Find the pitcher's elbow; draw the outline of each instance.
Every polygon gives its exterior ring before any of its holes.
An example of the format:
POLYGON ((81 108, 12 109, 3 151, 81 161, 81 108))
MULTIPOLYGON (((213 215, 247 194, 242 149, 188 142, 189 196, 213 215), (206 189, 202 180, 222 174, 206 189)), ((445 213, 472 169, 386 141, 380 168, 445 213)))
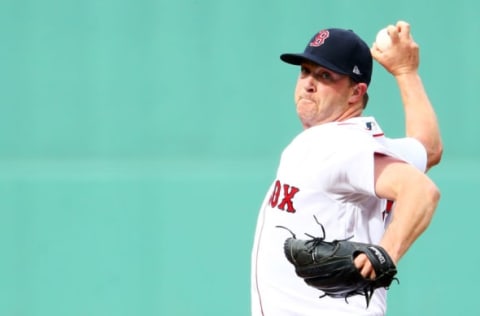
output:
POLYGON ((433 148, 430 148, 427 154, 427 169, 439 164, 442 158, 443 154, 443 146, 440 142, 438 145, 433 148))

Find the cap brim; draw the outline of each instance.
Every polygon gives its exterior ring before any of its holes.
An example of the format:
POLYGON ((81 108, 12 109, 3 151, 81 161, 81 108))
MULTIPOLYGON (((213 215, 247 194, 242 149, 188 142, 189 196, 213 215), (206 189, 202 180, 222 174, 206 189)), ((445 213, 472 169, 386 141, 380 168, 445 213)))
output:
POLYGON ((304 62, 307 61, 317 64, 330 70, 340 74, 344 74, 348 75, 349 74, 345 72, 335 66, 326 60, 306 53, 299 54, 295 54, 287 53, 288 54, 284 54, 280 55, 280 59, 285 62, 289 64, 296 65, 300 65, 304 62))

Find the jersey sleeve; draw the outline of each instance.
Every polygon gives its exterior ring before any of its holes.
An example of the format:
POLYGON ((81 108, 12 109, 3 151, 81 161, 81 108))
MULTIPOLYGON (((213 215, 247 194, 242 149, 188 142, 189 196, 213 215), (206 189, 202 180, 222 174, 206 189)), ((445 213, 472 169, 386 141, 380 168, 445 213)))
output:
POLYGON ((388 148, 403 160, 411 164, 424 173, 426 171, 427 161, 427 155, 425 147, 423 146, 421 142, 414 138, 408 137, 410 138, 399 138, 395 139, 385 138, 385 146, 388 148))
POLYGON ((402 158, 383 143, 379 142, 368 134, 357 133, 349 136, 348 139, 344 139, 343 145, 336 151, 330 171, 330 178, 329 180, 331 192, 338 196, 345 195, 351 199, 353 194, 360 198, 365 195, 372 196, 376 196, 374 178, 374 157, 376 153, 387 155, 402 160, 402 158))

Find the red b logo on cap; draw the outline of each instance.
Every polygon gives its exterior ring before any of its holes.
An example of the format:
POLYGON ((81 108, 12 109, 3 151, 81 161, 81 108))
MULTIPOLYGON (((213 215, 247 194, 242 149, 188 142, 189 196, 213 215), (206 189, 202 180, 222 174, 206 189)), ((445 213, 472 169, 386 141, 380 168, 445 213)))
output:
POLYGON ((327 30, 321 30, 310 43, 309 46, 318 47, 322 45, 329 36, 329 31, 327 30))

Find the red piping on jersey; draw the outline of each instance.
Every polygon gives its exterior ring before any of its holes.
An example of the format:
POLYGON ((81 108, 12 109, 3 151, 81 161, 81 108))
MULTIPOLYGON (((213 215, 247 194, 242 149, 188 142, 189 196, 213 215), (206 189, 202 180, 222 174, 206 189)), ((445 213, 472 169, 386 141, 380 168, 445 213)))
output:
POLYGON ((266 209, 265 210, 266 206, 265 204, 262 209, 263 213, 262 225, 259 233, 255 260, 255 285, 257 290, 258 300, 259 302, 261 315, 264 316, 263 306, 262 302, 262 298, 260 292, 258 278, 258 261, 262 236, 263 236, 263 231, 265 223, 266 209))
MULTIPOLYGON (((344 122, 341 122, 337 123, 337 125, 357 125, 356 123, 344 122)), ((384 136, 384 135, 383 131, 382 133, 374 134, 371 136, 375 137, 379 137, 384 136)), ((370 129, 365 129, 368 130, 370 129)))

